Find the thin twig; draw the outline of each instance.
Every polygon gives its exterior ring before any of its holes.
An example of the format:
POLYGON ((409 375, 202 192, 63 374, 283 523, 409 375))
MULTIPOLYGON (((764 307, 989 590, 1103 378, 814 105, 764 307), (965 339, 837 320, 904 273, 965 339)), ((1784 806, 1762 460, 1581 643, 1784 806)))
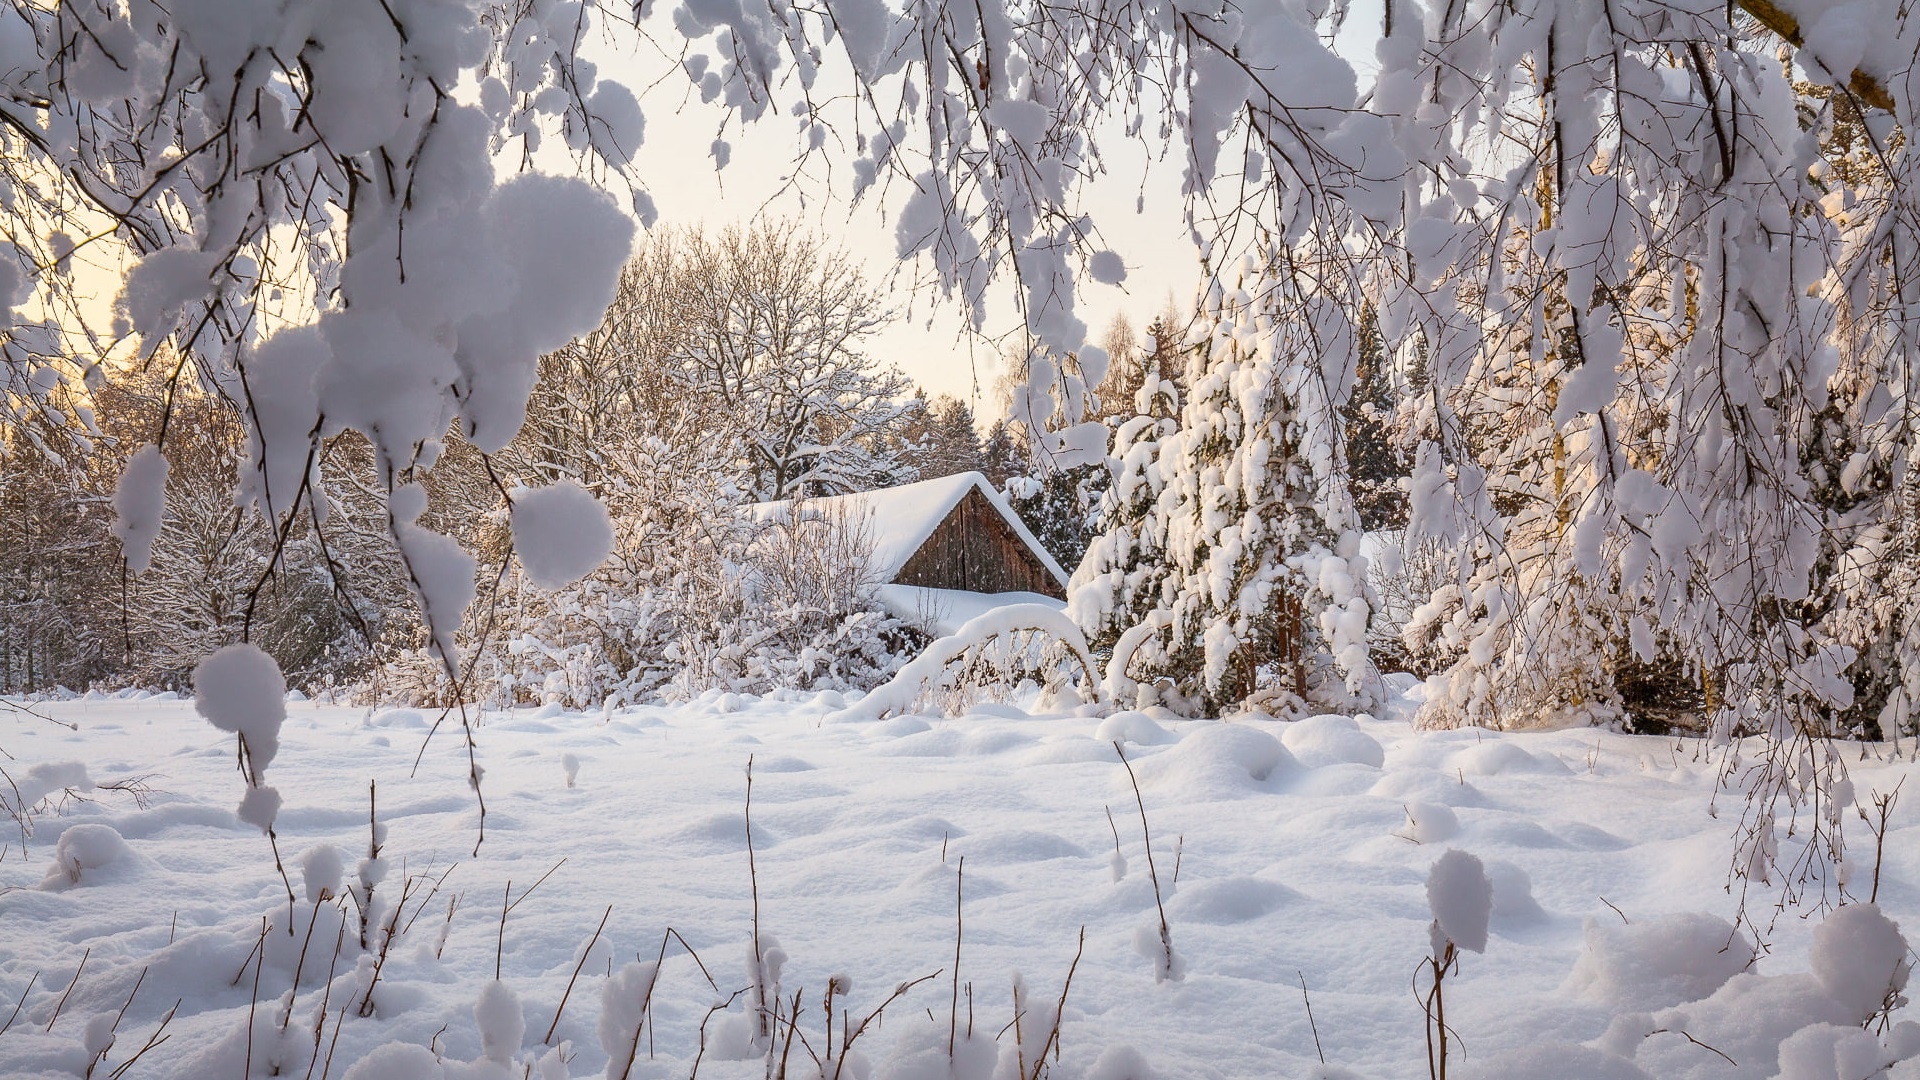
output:
POLYGON ((1159 932, 1163 948, 1165 964, 1164 973, 1167 978, 1174 977, 1174 957, 1169 924, 1165 913, 1163 900, 1152 850, 1150 830, 1142 796, 1135 773, 1126 757, 1122 743, 1116 739, 1113 745, 1129 777, 1140 813, 1149 870, 1155 896, 1159 920, 1159 932))
POLYGON ((1080 928, 1076 953, 1063 984, 1062 990, 1054 1012, 1053 1023, 1047 1037, 1037 1053, 1029 1080, 1039 1080, 1049 1049, 1053 1048, 1057 1063, 1059 1054, 1060 1028, 1072 980, 1084 950, 1085 930, 1084 925, 1080 928))
POLYGON ((764 954, 761 943, 759 898, 757 884, 757 870, 751 824, 752 769, 754 757, 750 755, 746 767, 746 788, 744 812, 746 843, 749 860, 751 907, 751 930, 754 959, 753 975, 754 979, 755 1007, 758 1018, 759 1036, 764 1039, 773 1034, 767 1015, 767 995, 764 954))
POLYGON ((578 976, 605 926, 611 913, 612 905, 608 905, 603 917, 583 952, 573 974, 568 983, 549 1029, 543 1040, 543 1045, 551 1045, 557 1026, 578 976))
POLYGON ((563 857, 530 886, 506 909, 509 913, 517 907, 567 861, 568 857, 563 857))
POLYGON ((954 959, 952 974, 952 992, 950 1006, 949 1059, 955 1056, 957 1029, 957 1013, 959 996, 961 949, 963 934, 963 908, 964 856, 960 856, 956 878, 956 925, 954 959))
POLYGON ((255 975, 250 996, 245 1065, 242 1076, 251 1077, 251 1058, 254 1040, 255 1018, 261 972, 264 966, 264 942, 269 929, 268 918, 261 916, 261 949, 259 962, 255 966, 255 975))
POLYGON ((1317 1027, 1311 1009, 1311 1003, 1303 973, 1297 969, 1296 973, 1300 983, 1307 1017, 1319 1060, 1323 1066, 1326 1062, 1325 1057, 1317 1031, 1317 1027))
POLYGON ((499 981, 501 977, 504 930, 507 915, 510 910, 509 902, 512 879, 508 878, 503 891, 502 913, 499 921, 496 946, 496 970, 495 981, 499 981))
POLYGON ((1659 1034, 1667 1033, 1678 1034, 1694 1045, 1713 1053, 1726 1061, 1731 1066, 1735 1068, 1739 1067, 1735 1061, 1725 1053, 1712 1045, 1702 1042, 1683 1029, 1670 1029, 1660 1028, 1648 1033, 1648 1037, 1659 1034))
POLYGON ((19 1013, 26 997, 30 992, 40 973, 37 969, 30 978, 28 983, 17 1002, 15 1008, 4 1025, 0 1025, 0 1035, 2 1035, 9 1029, 19 1013))
POLYGON ((899 983, 892 993, 855 1028, 847 1035, 843 1029, 842 1055, 834 1071, 833 1080, 838 1080, 846 1065, 848 1051, 867 1029, 870 1024, 882 1015, 887 1007, 917 986, 937 978, 942 972, 937 971, 907 982, 899 983))
MULTIPOLYGON (((320 1043, 325 1027, 330 998, 331 987, 338 959, 343 947, 346 922, 344 910, 342 910, 342 917, 337 927, 336 938, 336 945, 329 963, 327 979, 323 987, 323 999, 319 1009, 314 1035, 314 1047, 305 1076, 306 1080, 311 1080, 313 1067, 318 1062, 320 1051, 320 1043)), ((340 1016, 344 1018, 344 1007, 340 1016)))
POLYGON ((58 1002, 45 1030, 50 1033, 78 980, 90 955, 90 945, 84 950, 82 960, 76 969, 74 977, 58 1002))
POLYGON ((110 1080, 119 1080, 124 1073, 147 1052, 168 1040, 172 1036, 163 1034, 173 1018, 184 999, 178 999, 165 1015, 153 1034, 148 1039, 141 1049, 108 1074, 110 1080))
POLYGON ((346 1006, 343 1006, 336 1016, 334 1033, 329 1043, 326 1059, 322 1069, 321 1080, 326 1080, 329 1075, 332 1061, 346 1013, 346 1006))

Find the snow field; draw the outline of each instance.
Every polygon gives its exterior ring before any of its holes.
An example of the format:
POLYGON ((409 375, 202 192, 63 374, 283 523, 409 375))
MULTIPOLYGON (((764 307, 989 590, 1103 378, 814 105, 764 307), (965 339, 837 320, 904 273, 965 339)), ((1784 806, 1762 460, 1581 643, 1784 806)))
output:
MULTIPOLYGON (((150 805, 104 790, 40 816, 24 854, 15 841, 0 867, 0 1011, 25 1002, 0 1044, 0 1076, 82 1076, 125 1006, 97 1077, 135 1055, 179 999, 166 1033, 123 1077, 225 1077, 308 1074, 316 1009, 327 998, 331 1076, 358 1080, 482 1076, 600 1076, 632 1036, 640 991, 654 983, 634 1077, 688 1076, 709 1008, 748 985, 752 919, 744 816, 747 761, 753 759, 753 838, 763 942, 817 1052, 829 979, 847 987, 833 1007, 856 1024, 901 984, 927 975, 858 1040, 844 1076, 988 1076, 1012 1057, 1015 981, 1025 988, 1024 1052, 1044 1037, 1083 926, 1086 937, 1060 1027, 1060 1078, 1425 1076, 1416 972, 1429 952, 1433 866, 1454 848, 1479 858, 1491 888, 1485 953, 1466 953, 1445 986, 1458 1077, 1860 1078, 1841 1067, 1920 1051, 1920 1028, 1897 1027, 1883 1044, 1857 1028, 1904 949, 1891 922, 1919 926, 1920 834, 1898 813, 1887 837, 1878 911, 1852 905, 1826 921, 1785 916, 1750 969, 1725 885, 1732 815, 1706 813, 1716 771, 1694 743, 1580 731, 1532 735, 1412 731, 1401 716, 1185 723, 1157 713, 1033 716, 1000 704, 956 720, 908 716, 868 725, 821 723, 839 698, 786 695, 582 715, 548 709, 486 714, 477 734, 488 814, 482 848, 455 717, 411 766, 435 714, 288 703, 272 774, 283 801, 274 825, 296 898, 292 913, 266 837, 232 809, 245 792, 232 741, 179 700, 94 699, 41 706, 79 732, 24 718, 7 726, 8 773, 106 780, 152 772, 150 805), (354 901, 311 902, 372 877, 378 906, 416 882, 363 1019, 356 1010, 377 948, 362 955, 354 901), (1144 801, 1180 980, 1157 982, 1158 913, 1135 795, 1110 740, 1122 740, 1144 801), (963 902, 957 1070, 946 1058, 958 885, 963 902), (386 829, 380 866, 367 867, 369 779, 386 829), (697 951, 719 994, 677 943, 653 971, 668 926, 697 951), (270 926, 248 1050, 248 1018, 263 918, 270 926), (565 993, 561 1055, 540 1045, 565 993), (283 1037, 284 996, 296 966, 304 973, 283 1037), (1304 980, 1328 1068, 1321 1068, 1301 994, 1304 980), (1681 1030, 1731 1056, 1736 1066, 1674 1033, 1681 1030)), ((709 1020, 700 1076, 764 1076, 743 994, 709 1020)), ((1889 790, 1912 765, 1857 762, 1859 791, 1889 790)), ((1918 1076, 1911 1060, 1883 1075, 1918 1076)))

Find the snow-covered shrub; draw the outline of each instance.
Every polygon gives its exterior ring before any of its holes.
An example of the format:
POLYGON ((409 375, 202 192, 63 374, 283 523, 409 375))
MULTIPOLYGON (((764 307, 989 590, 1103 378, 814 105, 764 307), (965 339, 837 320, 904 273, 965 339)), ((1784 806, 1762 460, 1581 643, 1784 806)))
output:
POLYGON ((667 693, 678 698, 711 689, 761 693, 777 688, 818 689, 866 689, 884 680, 903 660, 897 654, 902 628, 898 620, 879 605, 869 566, 873 546, 869 522, 839 511, 820 513, 798 499, 779 513, 743 526, 737 557, 705 600, 712 604, 700 618, 690 614, 673 649, 682 665, 667 693))
MULTIPOLYGON (((655 429, 624 442, 625 454, 608 454, 600 463, 599 484, 614 533, 613 551, 600 568, 557 589, 541 590, 515 565, 504 569, 492 619, 472 619, 476 692, 490 702, 553 701, 578 709, 662 696, 681 700, 712 689, 759 694, 778 688, 863 689, 884 680, 897 665, 902 626, 878 604, 867 567, 872 544, 867 522, 815 512, 798 500, 783 514, 757 518, 732 480, 726 432, 703 431, 699 410, 656 415, 655 429)), ((416 660, 413 670, 432 680, 432 666, 416 660)))
POLYGON ((1096 699, 1101 695, 1092 654, 1077 626, 1067 616, 1047 605, 1009 603, 974 617, 947 636, 932 641, 889 680, 854 705, 833 715, 836 720, 879 719, 921 706, 954 713, 972 701, 1004 694, 1031 678, 1040 678, 1053 696, 1085 694, 1096 699))

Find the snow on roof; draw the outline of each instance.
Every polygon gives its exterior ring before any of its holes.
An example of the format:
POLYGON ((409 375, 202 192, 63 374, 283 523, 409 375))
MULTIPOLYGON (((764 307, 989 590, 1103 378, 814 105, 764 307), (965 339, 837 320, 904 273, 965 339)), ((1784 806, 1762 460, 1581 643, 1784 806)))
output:
MULTIPOLYGON (((879 581, 890 583, 970 490, 979 490, 1064 590, 1069 577, 1000 495, 980 472, 967 472, 899 486, 839 496, 808 498, 804 504, 808 512, 826 515, 842 513, 865 524, 873 543, 871 567, 879 581)), ((789 500, 754 504, 751 514, 759 522, 782 520, 792 504, 789 500)))

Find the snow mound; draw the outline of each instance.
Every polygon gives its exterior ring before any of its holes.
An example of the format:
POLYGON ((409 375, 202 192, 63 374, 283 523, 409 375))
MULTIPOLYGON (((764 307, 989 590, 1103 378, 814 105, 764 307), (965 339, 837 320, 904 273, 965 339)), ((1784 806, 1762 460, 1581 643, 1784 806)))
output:
POLYGON ((1139 745, 1159 745, 1175 741, 1174 736, 1166 729, 1142 712, 1135 710, 1128 710, 1115 713, 1103 720, 1096 730, 1096 738, 1109 742, 1121 742, 1139 745))
POLYGON ((1852 1026, 1858 1022, 1808 974, 1766 976, 1748 970, 1733 977, 1708 998, 1654 1013, 1649 1031, 1665 1031, 1642 1040, 1636 1059, 1648 1072, 1665 1080, 1698 1080, 1732 1076, 1762 1080, 1776 1077, 1780 1049, 1790 1035, 1810 1025, 1829 1024, 1852 1026), (1739 1063, 1741 1072, 1730 1072, 1724 1062, 1675 1033, 1682 1031, 1739 1063))
POLYGON ((1508 738, 1488 741, 1458 754, 1451 759, 1450 766, 1468 775, 1489 776, 1508 774, 1538 774, 1563 775, 1572 772, 1558 758, 1548 755, 1531 753, 1508 738))
POLYGON ((1252 727, 1221 722, 1195 726, 1175 745, 1135 763, 1134 767, 1142 788, 1178 793, 1183 799, 1210 797, 1222 798, 1246 792, 1300 773, 1301 767, 1278 738, 1252 727))
POLYGON ((347 1070, 343 1080, 441 1080, 445 1075, 445 1071, 433 1053, 424 1046, 393 1042, 378 1047, 347 1070))
POLYGON ((1911 966, 1906 962, 1907 944, 1897 925, 1871 904, 1853 904, 1836 909, 1814 930, 1810 960, 1814 975, 1831 995, 1861 1022, 1877 1012, 1889 994, 1905 989, 1911 966))
POLYGON ((1279 883, 1252 877, 1234 877, 1185 885, 1167 904, 1169 917, 1177 922, 1213 925, 1229 925, 1257 919, 1301 898, 1299 893, 1279 883))
POLYGON ((1749 939, 1726 920, 1706 913, 1691 912, 1662 915, 1625 925, 1610 915, 1588 920, 1585 932, 1586 947, 1562 988, 1565 992, 1620 1008, 1656 1009, 1708 997, 1752 962, 1755 950, 1749 939))
POLYGON ((1471 1061, 1464 1064, 1459 1074, 1466 1080, 1538 1080, 1549 1077, 1559 1080, 1652 1080, 1649 1074, 1627 1059, 1600 1049, 1575 1045, 1538 1045, 1500 1054, 1475 1067, 1471 1061))
POLYGON ((12 777, 11 790, 0 784, 0 806, 14 805, 22 812, 30 810, 48 796, 70 788, 82 792, 91 790, 93 786, 83 763, 72 761, 39 763, 12 777))
POLYGON ((1920 1052, 1920 1024, 1909 1021, 1897 1025, 1884 1046, 1880 1039, 1859 1027, 1828 1024, 1812 1024, 1788 1037, 1780 1046, 1778 1080, 1853 1080, 1864 1077, 1890 1077, 1894 1080, 1908 1080, 1920 1074, 1913 1057, 1920 1052), (1897 1062, 1891 1072, 1883 1071, 1889 1062, 1897 1062))
POLYGON ((130 858, 132 853, 122 836, 110 826, 94 823, 83 823, 70 826, 62 832, 56 845, 55 865, 49 869, 42 887, 56 889, 80 884, 89 871, 100 870, 130 858))
POLYGON ((1501 860, 1486 860, 1485 869, 1493 887, 1491 924, 1505 932, 1544 919, 1547 915, 1532 895, 1531 879, 1520 866, 1501 860))
POLYGON ((1384 749, 1378 741, 1362 732, 1351 717, 1330 714, 1310 717, 1288 726, 1281 737, 1285 747, 1302 763, 1311 769, 1336 764, 1353 763, 1379 768, 1384 764, 1384 749))
POLYGON ((379 728, 413 730, 424 730, 431 726, 420 712, 410 709, 390 709, 377 712, 366 720, 366 726, 379 728))
POLYGON ((954 845, 955 850, 965 855, 970 862, 988 866, 1014 865, 1062 859, 1080 859, 1089 857, 1089 852, 1063 836, 1043 831, 1023 830, 998 830, 976 834, 954 845))
POLYGON ((1421 844, 1438 843, 1451 838, 1459 832, 1458 819, 1451 809, 1439 804, 1420 802, 1409 802, 1404 805, 1406 821, 1397 834, 1421 844))
POLYGON ((1426 802, 1454 808, 1474 808, 1486 805, 1486 800, 1478 789, 1463 779, 1463 774, 1447 774, 1423 768, 1398 768, 1386 772, 1368 789, 1367 794, 1386 799, 1426 802))

